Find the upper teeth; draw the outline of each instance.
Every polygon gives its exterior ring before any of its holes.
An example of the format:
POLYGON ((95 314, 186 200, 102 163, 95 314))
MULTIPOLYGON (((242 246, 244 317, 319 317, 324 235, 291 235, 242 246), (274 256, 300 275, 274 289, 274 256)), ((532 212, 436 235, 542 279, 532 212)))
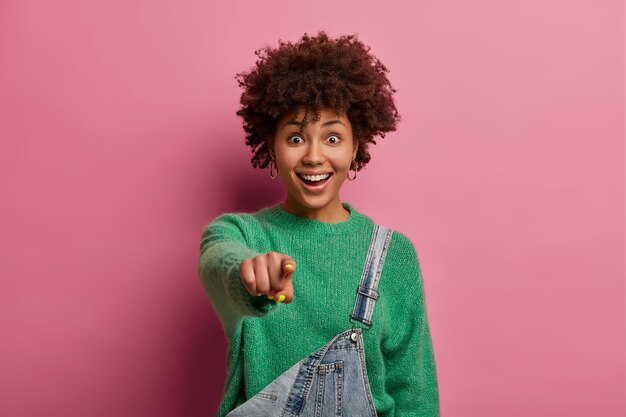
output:
POLYGON ((318 181, 323 180, 329 177, 330 177, 331 174, 330 174, 310 175, 300 174, 301 177, 307 180, 312 181, 318 181))

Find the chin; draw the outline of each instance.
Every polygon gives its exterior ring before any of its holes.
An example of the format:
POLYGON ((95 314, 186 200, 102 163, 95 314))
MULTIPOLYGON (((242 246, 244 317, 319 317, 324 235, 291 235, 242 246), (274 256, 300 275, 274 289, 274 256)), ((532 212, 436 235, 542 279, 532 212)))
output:
POLYGON ((331 199, 329 198, 321 198, 317 197, 319 198, 312 198, 314 199, 307 198, 299 199, 295 200, 302 206, 306 207, 310 209, 319 209, 325 207, 330 203, 331 199))
POLYGON ((299 191, 298 192, 290 195, 290 199, 296 204, 304 208, 311 209, 320 209, 325 207, 329 205, 333 199, 333 195, 325 193, 321 195, 306 195, 299 191))

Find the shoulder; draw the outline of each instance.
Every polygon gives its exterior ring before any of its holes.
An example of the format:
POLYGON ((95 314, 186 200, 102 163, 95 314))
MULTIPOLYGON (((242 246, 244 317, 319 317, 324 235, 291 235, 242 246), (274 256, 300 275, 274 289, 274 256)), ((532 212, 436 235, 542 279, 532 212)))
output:
POLYGON ((242 230, 263 223, 268 214, 274 207, 266 207, 254 212, 238 212, 236 211, 223 213, 215 217, 209 224, 205 226, 205 229, 214 229, 223 227, 230 228, 235 227, 242 230))
POLYGON ((228 213, 223 213, 215 217, 205 228, 225 227, 232 226, 237 226, 242 227, 254 221, 254 217, 252 213, 240 212, 226 212, 228 213))
POLYGON ((385 259, 385 264, 383 270, 386 275, 392 277, 391 281, 396 285, 411 285, 415 284, 415 278, 421 278, 421 270, 420 265, 415 247, 410 238, 405 234, 392 228, 392 234, 385 259))
POLYGON ((407 235, 395 229, 389 228, 392 232, 392 236, 389 245, 388 254, 400 259, 409 260, 413 260, 417 261, 417 255, 415 247, 413 243, 407 235))
POLYGON ((223 213, 217 216, 204 227, 202 233, 202 246, 210 241, 227 240, 236 240, 249 245, 250 238, 259 234, 265 221, 264 218, 269 208, 264 208, 256 212, 229 212, 223 213))
POLYGON ((376 225, 388 229, 391 233, 391 238, 388 245, 386 258, 391 258, 392 261, 401 261, 404 263, 410 262, 417 263, 417 255, 415 247, 410 238, 404 233, 396 229, 380 223, 376 222, 364 213, 356 212, 360 218, 366 219, 366 223, 369 229, 376 225))

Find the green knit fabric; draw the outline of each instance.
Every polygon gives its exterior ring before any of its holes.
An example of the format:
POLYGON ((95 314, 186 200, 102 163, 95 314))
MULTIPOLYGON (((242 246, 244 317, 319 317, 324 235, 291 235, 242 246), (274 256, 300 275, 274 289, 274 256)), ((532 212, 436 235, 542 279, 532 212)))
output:
MULTIPOLYGON (((349 320, 375 223, 344 201, 343 206, 351 212, 348 220, 340 223, 327 223, 296 216, 287 212, 278 204, 253 213, 225 213, 213 220, 204 230, 201 241, 198 274, 224 329, 229 342, 227 361, 228 372, 218 416, 222 416, 254 395, 296 363, 324 345, 337 334, 352 327, 349 320), (293 275, 294 301, 288 305, 249 295, 240 281, 239 268, 241 261, 271 251, 287 254, 296 261, 296 270, 293 275)), ((414 247, 406 236, 395 230, 389 245, 378 289, 380 295, 372 315, 373 327, 363 334, 367 373, 378 417, 405 416, 439 417, 439 399, 437 377, 419 263, 414 247)))

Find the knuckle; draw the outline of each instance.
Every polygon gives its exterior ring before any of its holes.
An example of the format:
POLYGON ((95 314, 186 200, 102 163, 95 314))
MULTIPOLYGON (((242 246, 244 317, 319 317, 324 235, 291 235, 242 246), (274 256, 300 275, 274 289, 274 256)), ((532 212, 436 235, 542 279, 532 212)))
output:
POLYGON ((269 252, 268 255, 269 259, 273 262, 279 261, 280 259, 281 258, 279 253, 277 252, 271 251, 273 252, 269 252))
POLYGON ((264 282, 260 282, 258 283, 257 284, 257 288, 258 292, 267 293, 268 293, 270 289, 268 284, 264 282))

